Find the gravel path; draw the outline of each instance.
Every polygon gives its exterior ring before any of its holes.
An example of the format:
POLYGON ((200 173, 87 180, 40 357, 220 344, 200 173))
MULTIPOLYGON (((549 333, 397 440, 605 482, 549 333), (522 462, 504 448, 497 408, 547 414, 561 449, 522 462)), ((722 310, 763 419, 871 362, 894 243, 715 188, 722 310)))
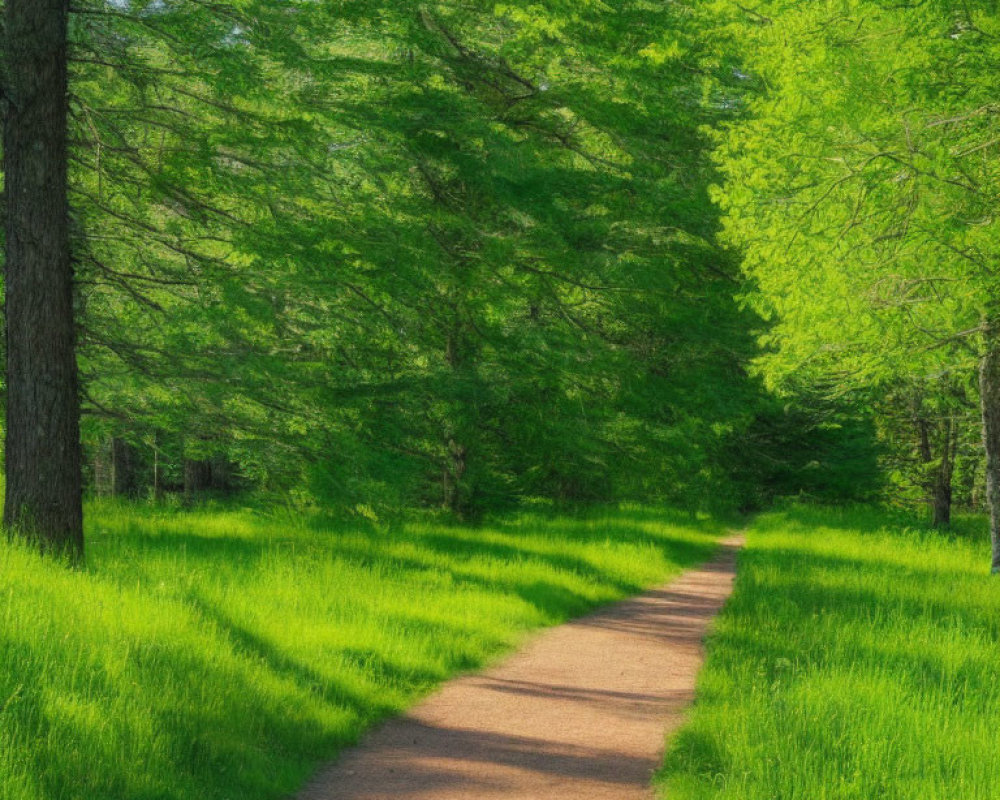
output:
POLYGON ((665 733, 676 729, 694 695, 695 680, 703 658, 702 640, 709 624, 731 591, 740 536, 728 538, 716 560, 687 572, 669 584, 539 634, 519 652, 485 672, 456 679, 407 713, 372 731, 360 745, 344 752, 338 761, 322 770, 298 797, 305 800, 650 800, 650 779, 661 759, 665 733))

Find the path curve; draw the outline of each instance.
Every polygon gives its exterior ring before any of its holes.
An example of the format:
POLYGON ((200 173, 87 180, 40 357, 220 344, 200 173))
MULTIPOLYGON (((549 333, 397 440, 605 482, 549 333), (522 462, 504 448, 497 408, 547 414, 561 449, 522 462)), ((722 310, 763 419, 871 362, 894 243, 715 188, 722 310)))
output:
POLYGON ((405 714, 370 732, 359 746, 344 751, 339 760, 321 771, 299 796, 299 800, 596 800, 647 800, 653 796, 649 782, 661 759, 665 733, 677 728, 694 694, 696 676, 703 659, 703 639, 709 624, 732 590, 740 535, 725 539, 715 560, 685 573, 671 583, 541 633, 516 654, 483 673, 457 678, 405 714))

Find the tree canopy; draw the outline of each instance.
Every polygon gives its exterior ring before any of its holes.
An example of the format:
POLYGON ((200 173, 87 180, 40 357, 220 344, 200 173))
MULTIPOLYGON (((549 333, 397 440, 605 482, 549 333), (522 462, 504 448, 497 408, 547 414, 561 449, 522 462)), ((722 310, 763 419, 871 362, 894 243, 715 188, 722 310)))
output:
MULTIPOLYGON (((998 59, 996 11, 986 2, 888 5, 876 2, 647 3, 355 3, 170 0, 84 0, 67 11, 69 233, 87 487, 97 492, 256 490, 369 515, 401 507, 439 506, 466 517, 534 497, 557 502, 660 498, 697 508, 725 505, 748 508, 795 491, 834 498, 914 493, 950 507, 953 484, 970 504, 983 494, 975 406, 987 413, 992 384, 975 381, 999 325, 992 261, 997 119, 987 67, 998 59)), ((8 58, 4 85, 14 86, 22 65, 8 58)), ((8 16, 26 0, 7 0, 8 16)))

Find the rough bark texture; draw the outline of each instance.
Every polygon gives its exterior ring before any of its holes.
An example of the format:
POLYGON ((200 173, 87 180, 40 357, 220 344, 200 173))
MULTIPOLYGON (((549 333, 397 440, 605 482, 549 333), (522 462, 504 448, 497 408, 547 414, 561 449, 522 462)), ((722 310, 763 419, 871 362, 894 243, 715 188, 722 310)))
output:
POLYGON ((6 0, 5 67, 3 138, 7 208, 5 272, 7 359, 6 501, 3 522, 8 531, 35 540, 46 550, 67 553, 78 559, 83 553, 81 455, 72 276, 69 248, 67 187, 67 32, 68 0, 6 0))
POLYGON ((950 526, 951 518, 952 494, 952 489, 950 482, 946 483, 936 483, 933 489, 932 510, 932 524, 936 527, 940 527, 945 528, 950 526))
POLYGON ((1000 573, 1000 319, 987 324, 985 351, 980 366, 981 407, 983 422, 983 439, 986 456, 986 492, 989 511, 992 548, 992 573, 1000 573))

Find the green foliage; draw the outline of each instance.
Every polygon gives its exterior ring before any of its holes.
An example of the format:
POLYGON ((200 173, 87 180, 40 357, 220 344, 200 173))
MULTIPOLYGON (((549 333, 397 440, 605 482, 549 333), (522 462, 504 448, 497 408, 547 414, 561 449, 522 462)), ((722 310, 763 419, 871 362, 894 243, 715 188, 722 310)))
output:
POLYGON ((887 388, 877 401, 875 419, 881 450, 881 465, 891 488, 887 500, 896 503, 916 502, 932 497, 935 486, 945 479, 954 492, 957 503, 965 508, 982 509, 983 489, 981 426, 980 413, 976 404, 978 390, 949 376, 934 381, 929 387, 918 382, 901 382, 887 388))
MULTIPOLYGON (((179 491, 197 462, 226 465, 228 488, 258 488, 341 508, 439 506, 470 517, 535 496, 579 503, 641 497, 707 509, 799 491, 842 494, 850 480, 823 488, 797 466, 830 461, 814 457, 771 468, 788 451, 835 447, 839 421, 777 412, 764 390, 746 375, 759 338, 785 344, 763 362, 791 364, 782 320, 763 330, 769 269, 790 281, 789 259, 802 256, 783 216, 767 216, 742 193, 743 169, 768 174, 782 141, 753 126, 772 112, 762 99, 748 124, 736 99, 745 89, 731 52, 719 58, 708 30, 720 27, 715 4, 510 4, 243 2, 87 0, 75 7, 71 34, 72 188, 86 438, 98 490, 99 455, 115 437, 134 446, 142 485, 179 491), (721 226, 709 186, 727 177, 727 236, 748 247, 748 269, 765 293, 742 308, 733 297, 748 294, 736 259, 717 244, 721 226), (747 144, 766 164, 742 161, 747 144), (762 242, 787 260, 753 250, 762 242)), ((777 44, 755 30, 743 39, 780 66, 777 44)), ((954 349, 942 348, 930 359, 938 368, 954 349)), ((859 437, 855 462, 868 457, 859 437)))
POLYGON ((996 251, 997 115, 987 72, 1000 56, 996 35, 1000 21, 994 4, 949 2, 888 5, 867 0, 797 3, 775 0, 747 6, 728 0, 704 4, 698 12, 715 45, 705 64, 715 70, 711 92, 734 116, 711 130, 721 181, 712 193, 723 212, 721 239, 739 251, 749 283, 743 298, 765 321, 755 366, 769 387, 797 403, 799 387, 868 407, 875 413, 884 469, 897 498, 949 494, 956 464, 964 486, 977 484, 967 464, 979 460, 976 367, 985 348, 984 323, 994 316, 998 287, 993 266, 996 251))
POLYGON ((102 503, 88 508, 88 567, 70 572, 19 545, 0 543, 0 796, 5 800, 121 798, 281 798, 298 788, 320 760, 329 758, 377 720, 406 707, 454 672, 477 667, 520 642, 527 631, 556 623, 657 581, 711 555, 720 525, 654 508, 631 507, 576 518, 522 513, 476 529, 416 520, 391 531, 246 511, 179 513, 102 503))
POLYGON ((777 500, 790 497, 808 498, 828 503, 864 501, 878 498, 885 485, 884 467, 881 462, 886 450, 879 446, 872 414, 854 404, 832 402, 814 393, 803 393, 789 403, 772 399, 762 401, 750 425, 728 444, 727 455, 733 484, 739 488, 739 496, 742 510, 758 510, 770 507, 777 500))
POLYGON ((836 798, 840 800, 994 798, 1000 766, 994 757, 1000 598, 983 567, 988 546, 983 518, 962 517, 951 538, 925 526, 911 513, 888 512, 869 507, 841 509, 794 507, 759 517, 751 524, 734 595, 715 624, 693 717, 672 742, 661 777, 665 796, 679 799, 836 798))
POLYGON ((735 306, 736 266, 715 247, 716 217, 706 190, 713 175, 703 126, 716 112, 702 101, 698 32, 686 7, 594 3, 543 9, 536 5, 361 4, 90 1, 75 14, 72 89, 75 205, 87 438, 94 446, 113 434, 139 442, 183 437, 180 458, 227 458, 249 482, 275 489, 309 491, 324 504, 444 505, 459 513, 475 513, 532 495, 581 500, 656 496, 704 506, 727 471, 718 459, 728 437, 752 416, 740 405, 756 397, 743 372, 753 317, 735 306))
POLYGON ((979 324, 998 288, 989 261, 995 248, 996 119, 985 69, 1000 56, 993 33, 1000 21, 993 5, 981 3, 885 4, 863 0, 795 4, 777 0, 757 5, 752 15, 727 2, 711 4, 732 25, 724 27, 743 81, 730 80, 729 92, 743 101, 745 114, 719 132, 717 157, 725 182, 716 195, 725 212, 725 236, 745 252, 744 269, 757 285, 749 300, 772 324, 763 342, 772 349, 761 361, 765 373, 775 385, 792 375, 812 374, 844 388, 915 377, 925 380, 948 371, 963 371, 975 364, 979 324))

